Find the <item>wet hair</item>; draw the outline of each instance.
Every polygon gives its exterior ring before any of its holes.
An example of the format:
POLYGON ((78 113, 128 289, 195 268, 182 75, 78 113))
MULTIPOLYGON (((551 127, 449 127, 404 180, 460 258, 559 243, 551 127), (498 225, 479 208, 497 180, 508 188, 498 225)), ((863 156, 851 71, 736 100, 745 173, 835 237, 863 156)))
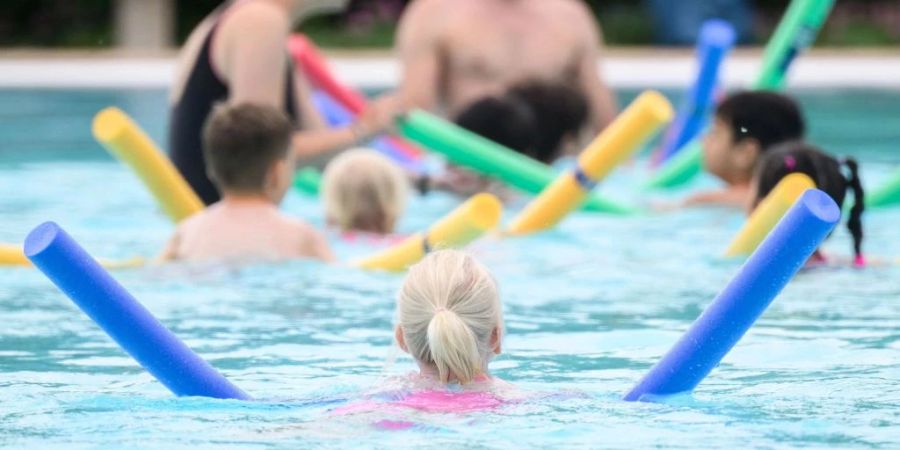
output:
POLYGON ((402 170, 386 157, 373 150, 358 147, 344 152, 332 160, 326 167, 323 175, 321 194, 327 219, 345 231, 355 230, 385 234, 393 232, 395 224, 405 207, 408 194, 408 182, 402 170))
POLYGON ((559 157, 563 140, 567 137, 572 136, 577 137, 579 133, 586 123, 588 118, 588 102, 579 90, 568 85, 557 83, 532 81, 519 84, 510 89, 508 96, 518 97, 531 107, 536 121, 537 139, 534 145, 533 158, 546 163, 551 163, 559 157))
POLYGON ((447 383, 454 379, 461 384, 470 383, 484 373, 493 352, 491 344, 492 338, 500 339, 502 334, 502 309, 496 283, 486 268, 465 253, 455 250, 441 250, 430 254, 419 263, 410 268, 399 295, 397 304, 399 325, 408 351, 418 362, 435 368, 442 382, 447 383))
POLYGON ((865 207, 864 200, 864 192, 859 175, 858 163, 853 158, 846 158, 840 161, 813 146, 800 142, 791 142, 775 146, 761 158, 756 168, 757 190, 756 204, 762 200, 778 183, 783 178, 791 173, 802 173, 808 175, 815 183, 817 188, 827 193, 842 208, 848 188, 853 192, 854 202, 849 212, 847 227, 852 237, 856 261, 861 265, 863 232, 861 217, 865 207), (847 176, 843 173, 842 166, 847 168, 847 176))
POLYGON ((718 106, 715 113, 716 117, 728 124, 731 129, 733 137, 733 142, 737 143, 750 138, 757 140, 760 145, 760 151, 764 152, 774 145, 785 142, 804 139, 806 129, 805 121, 797 103, 789 97, 777 93, 765 91, 745 91, 729 95, 718 106))
POLYGON ((290 120, 285 113, 273 107, 251 104, 230 105, 226 104, 218 104, 214 109, 204 125, 203 134, 203 152, 210 178, 220 190, 229 190, 252 193, 264 190, 267 174, 274 163, 287 157, 293 130, 290 120))
POLYGON ((492 141, 523 154, 531 156, 535 153, 535 146, 537 139, 537 125, 534 113, 527 103, 515 97, 505 95, 501 97, 486 97, 471 104, 458 115, 454 121, 457 125, 492 141))

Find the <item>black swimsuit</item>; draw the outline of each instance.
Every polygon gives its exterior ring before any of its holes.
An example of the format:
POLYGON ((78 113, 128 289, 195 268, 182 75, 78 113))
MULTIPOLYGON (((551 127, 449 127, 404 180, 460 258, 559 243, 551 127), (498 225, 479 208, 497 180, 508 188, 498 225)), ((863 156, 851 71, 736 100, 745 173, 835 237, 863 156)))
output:
MULTIPOLYGON (((213 14, 217 14, 216 21, 212 26, 203 43, 192 70, 189 75, 180 99, 172 106, 169 124, 169 146, 170 156, 174 164, 203 201, 208 205, 220 199, 219 192, 208 178, 202 148, 202 132, 204 124, 214 105, 227 100, 229 96, 229 87, 219 79, 212 68, 211 59, 211 47, 212 39, 220 22, 224 8, 213 14)), ((294 123, 298 123, 298 115, 295 109, 296 102, 293 81, 293 65, 289 63, 285 94, 285 103, 286 111, 294 123)))

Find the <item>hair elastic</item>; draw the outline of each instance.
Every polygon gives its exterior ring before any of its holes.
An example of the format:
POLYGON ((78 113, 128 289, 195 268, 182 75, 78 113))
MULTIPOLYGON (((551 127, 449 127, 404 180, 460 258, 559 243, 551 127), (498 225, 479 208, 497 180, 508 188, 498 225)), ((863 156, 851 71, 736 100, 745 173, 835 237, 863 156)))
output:
POLYGON ((789 155, 784 157, 784 161, 785 165, 788 170, 788 171, 792 171, 795 169, 796 165, 796 159, 792 156, 789 155))

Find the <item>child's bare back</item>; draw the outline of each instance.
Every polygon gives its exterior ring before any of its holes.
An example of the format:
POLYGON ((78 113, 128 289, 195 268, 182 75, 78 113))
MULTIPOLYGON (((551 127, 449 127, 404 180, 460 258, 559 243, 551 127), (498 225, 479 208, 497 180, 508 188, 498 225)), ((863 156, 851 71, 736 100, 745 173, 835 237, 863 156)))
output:
POLYGON ((227 198, 182 223, 170 241, 164 254, 165 259, 188 260, 203 260, 229 262, 274 261, 298 258, 311 258, 331 262, 334 258, 324 237, 311 226, 299 220, 285 216, 272 203, 259 199, 237 200, 227 198))
POLYGON ((244 104, 240 105, 220 105, 213 111, 204 128, 203 144, 210 177, 221 194, 222 200, 181 223, 163 253, 162 260, 182 260, 238 263, 264 261, 275 261, 296 258, 314 258, 329 262, 334 259, 325 238, 310 225, 282 214, 278 207, 292 183, 295 163, 289 150, 292 132, 291 123, 284 113, 274 108, 258 105, 244 104))

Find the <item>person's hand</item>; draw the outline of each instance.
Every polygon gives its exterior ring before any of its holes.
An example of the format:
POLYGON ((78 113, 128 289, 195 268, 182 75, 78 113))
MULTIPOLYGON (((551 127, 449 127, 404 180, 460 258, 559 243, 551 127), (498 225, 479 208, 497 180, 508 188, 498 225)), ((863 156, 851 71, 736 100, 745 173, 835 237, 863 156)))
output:
POLYGON ((368 107, 361 113, 358 119, 354 124, 354 130, 359 141, 366 141, 380 134, 394 132, 396 119, 405 112, 398 97, 391 95, 386 95, 378 98, 369 103, 368 107))

